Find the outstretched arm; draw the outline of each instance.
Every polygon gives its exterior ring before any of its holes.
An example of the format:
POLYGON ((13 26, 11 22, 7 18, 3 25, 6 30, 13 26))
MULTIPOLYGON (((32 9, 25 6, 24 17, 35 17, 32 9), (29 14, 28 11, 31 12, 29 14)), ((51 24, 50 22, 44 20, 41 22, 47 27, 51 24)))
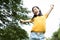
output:
POLYGON ((30 20, 24 20, 20 19, 20 21, 21 23, 32 22, 31 18, 30 20))

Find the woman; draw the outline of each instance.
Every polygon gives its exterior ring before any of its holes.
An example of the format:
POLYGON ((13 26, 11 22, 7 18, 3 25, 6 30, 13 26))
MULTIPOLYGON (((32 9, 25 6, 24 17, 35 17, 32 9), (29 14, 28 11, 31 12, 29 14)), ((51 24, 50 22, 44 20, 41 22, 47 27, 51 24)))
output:
POLYGON ((47 13, 43 15, 42 14, 40 9, 38 8, 40 7, 34 6, 32 9, 32 11, 34 15, 32 19, 28 20, 21 20, 23 19, 19 20, 23 23, 26 22, 33 22, 33 25, 30 36, 30 40, 44 40, 44 34, 46 31, 46 20, 52 10, 54 6, 54 5, 49 6, 51 7, 47 13))

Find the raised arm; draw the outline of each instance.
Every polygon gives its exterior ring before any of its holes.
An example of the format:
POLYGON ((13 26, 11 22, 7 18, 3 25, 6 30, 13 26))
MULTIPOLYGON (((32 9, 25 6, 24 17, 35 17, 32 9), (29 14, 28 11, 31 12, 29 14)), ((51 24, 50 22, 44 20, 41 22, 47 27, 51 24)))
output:
POLYGON ((51 6, 50 4, 50 8, 48 12, 47 11, 48 14, 48 16, 54 7, 53 3, 51 6))
POLYGON ((50 4, 50 8, 46 14, 43 15, 47 18, 54 7, 53 3, 51 6, 50 4))

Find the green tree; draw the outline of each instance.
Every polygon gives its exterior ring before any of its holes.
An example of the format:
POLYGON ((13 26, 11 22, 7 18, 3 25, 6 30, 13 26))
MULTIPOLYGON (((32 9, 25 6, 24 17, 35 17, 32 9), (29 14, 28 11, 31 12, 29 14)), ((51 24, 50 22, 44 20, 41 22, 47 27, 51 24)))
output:
POLYGON ((52 37, 51 40, 60 40, 60 28, 55 32, 54 32, 52 37))
POLYGON ((21 19, 25 19, 23 20, 28 19, 29 19, 26 14, 30 11, 27 11, 27 8, 24 8, 23 3, 23 1, 21 0, 0 0, 0 22, 1 20, 0 25, 0 39, 3 40, 20 40, 28 38, 27 32, 19 26, 18 21, 21 19), (23 35, 23 36, 22 37, 22 35, 23 35))
POLYGON ((13 20, 14 23, 18 21, 18 20, 23 19, 27 19, 26 13, 28 13, 27 8, 24 8, 23 5, 23 1, 21 0, 0 0, 0 21, 3 23, 0 23, 0 26, 5 26, 12 22, 13 20), (9 17, 10 19, 11 20, 8 19, 9 17), (15 21, 15 22, 14 22, 14 21, 15 21))
POLYGON ((21 28, 20 27, 21 26, 17 27, 19 26, 11 25, 3 29, 0 28, 0 40, 24 40, 22 39, 27 40, 28 38, 27 32, 23 29, 21 28))

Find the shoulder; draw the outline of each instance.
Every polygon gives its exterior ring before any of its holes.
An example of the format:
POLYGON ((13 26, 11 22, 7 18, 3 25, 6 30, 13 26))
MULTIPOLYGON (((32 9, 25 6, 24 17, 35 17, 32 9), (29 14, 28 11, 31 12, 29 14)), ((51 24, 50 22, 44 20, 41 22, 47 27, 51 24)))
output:
POLYGON ((42 15, 47 18, 48 17, 48 13, 46 13, 44 14, 42 15))

